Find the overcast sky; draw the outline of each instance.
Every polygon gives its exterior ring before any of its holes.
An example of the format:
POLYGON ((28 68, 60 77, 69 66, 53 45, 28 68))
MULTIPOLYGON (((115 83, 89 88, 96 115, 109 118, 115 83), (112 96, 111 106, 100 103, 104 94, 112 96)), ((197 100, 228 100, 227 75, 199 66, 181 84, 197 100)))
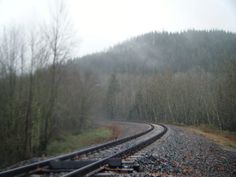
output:
MULTIPOLYGON (((90 53, 99 51, 133 36, 156 30, 157 31, 180 31, 188 29, 221 29, 229 31, 236 32, 236 0, 65 0, 70 18, 79 37, 79 46, 76 55, 81 56, 90 53)), ((0 25, 8 25, 14 23, 18 23, 28 25, 36 19, 44 19, 49 17, 49 10, 52 5, 52 0, 0 0, 0 25)))

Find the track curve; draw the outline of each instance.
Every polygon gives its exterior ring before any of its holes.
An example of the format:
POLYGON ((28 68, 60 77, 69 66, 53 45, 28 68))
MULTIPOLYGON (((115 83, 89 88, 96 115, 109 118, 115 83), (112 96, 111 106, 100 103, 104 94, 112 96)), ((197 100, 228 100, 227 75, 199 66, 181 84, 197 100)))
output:
POLYGON ((142 132, 128 137, 110 141, 106 143, 84 149, 70 153, 63 155, 58 156, 41 161, 31 164, 23 166, 5 171, 0 172, 0 177, 5 177, 20 176, 18 175, 23 176, 31 174, 33 174, 37 169, 48 168, 51 162, 56 161, 61 161, 69 159, 73 159, 75 157, 79 156, 83 154, 89 153, 102 149, 106 149, 106 148, 115 146, 129 141, 142 136, 150 132, 154 129, 154 126, 153 125, 149 125, 149 128, 146 130, 142 132))

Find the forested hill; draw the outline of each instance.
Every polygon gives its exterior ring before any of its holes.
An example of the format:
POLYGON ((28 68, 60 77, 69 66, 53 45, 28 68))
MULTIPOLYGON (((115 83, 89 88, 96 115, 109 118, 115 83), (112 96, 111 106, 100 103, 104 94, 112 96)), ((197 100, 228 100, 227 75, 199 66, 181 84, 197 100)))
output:
POLYGON ((201 68, 207 71, 215 71, 218 67, 220 65, 227 60, 230 60, 236 56, 236 34, 222 31, 198 31, 193 30, 179 33, 157 32, 152 32, 133 38, 115 46, 103 52, 85 56, 75 61, 80 64, 80 68, 86 70, 108 72, 145 72, 160 71, 168 69, 174 72, 182 72, 190 70, 194 68, 201 68))
POLYGON ((94 120, 99 118, 131 120, 156 123, 162 122, 167 123, 177 123, 193 125, 205 124, 220 129, 236 131, 236 34, 222 31, 189 31, 180 33, 154 32, 146 34, 130 39, 103 52, 93 54, 69 61, 70 46, 71 42, 57 40, 59 35, 63 40, 68 38, 63 36, 68 33, 51 34, 55 26, 49 26, 50 30, 46 33, 38 32, 36 38, 27 33, 31 38, 29 43, 28 38, 23 39, 18 28, 11 29, 0 32, 0 133, 1 145, 0 167, 8 165, 23 159, 29 158, 36 154, 42 154, 46 153, 50 142, 66 132, 75 134, 83 131, 86 127, 90 127, 94 120))
POLYGON ((97 108, 97 113, 106 113, 101 116, 111 119, 117 119, 136 120, 154 122, 174 122, 193 125, 206 124, 221 129, 236 130, 236 91, 236 34, 222 31, 192 31, 194 30, 179 33, 155 32, 148 33, 128 40, 112 47, 106 51, 82 57, 68 62, 67 66, 69 70, 77 70, 81 73, 93 73, 96 77, 96 105, 104 105, 97 108))

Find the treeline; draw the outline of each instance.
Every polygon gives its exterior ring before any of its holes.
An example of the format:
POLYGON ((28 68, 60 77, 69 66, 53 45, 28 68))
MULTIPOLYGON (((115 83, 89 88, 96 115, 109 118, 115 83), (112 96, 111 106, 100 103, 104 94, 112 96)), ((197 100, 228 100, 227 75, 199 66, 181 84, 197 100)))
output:
MULTIPOLYGON (((235 131, 236 122, 235 117, 236 113, 235 108, 235 101, 236 97, 235 90, 236 85, 235 80, 232 75, 235 77, 236 62, 230 64, 230 71, 224 72, 224 71, 218 76, 214 76, 213 74, 200 70, 194 70, 184 73, 175 73, 168 71, 161 73, 157 73, 146 76, 142 75, 123 75, 121 74, 113 75, 109 82, 107 94, 105 98, 105 108, 107 111, 107 117, 114 119, 123 119, 153 122, 176 123, 180 123, 190 125, 196 125, 205 124, 222 129, 235 131)), ((229 65, 224 66, 229 68, 229 65)))
POLYGON ((12 27, 1 30, 0 37, 0 150, 0 167, 37 155, 46 154, 48 143, 62 132, 78 133, 91 124, 95 119, 101 118, 145 121, 154 122, 179 123, 193 125, 205 124, 222 129, 236 131, 236 38, 236 34, 222 31, 190 31, 178 33, 154 32, 133 38, 113 47, 106 51, 86 56, 78 59, 70 60, 70 54, 74 36, 70 32, 66 17, 63 13, 63 8, 56 12, 50 23, 42 26, 38 25, 33 29, 27 31, 19 27, 12 27))
POLYGON ((90 70, 98 74, 100 80, 103 84, 103 94, 100 99, 104 106, 102 112, 106 111, 106 117, 112 119, 138 120, 143 121, 175 123, 180 123, 194 125, 207 124, 222 129, 231 130, 235 131, 236 121, 236 34, 222 31, 188 31, 177 33, 162 33, 154 32, 142 35, 115 46, 106 51, 84 57, 78 60, 73 61, 74 64, 78 64, 78 68, 83 71, 90 70))
POLYGON ((65 62, 69 59, 72 48, 71 44, 73 40, 65 10, 62 4, 57 4, 50 22, 43 24, 32 25, 29 30, 21 26, 15 26, 5 27, 0 29, 0 167, 15 163, 20 160, 31 158, 33 156, 40 156, 47 153, 47 146, 52 139, 56 137, 62 132, 77 133, 81 131, 89 125, 87 117, 94 102, 93 89, 95 88, 96 78, 94 74, 87 72, 80 75, 78 70, 72 68, 68 69, 64 66, 65 62))

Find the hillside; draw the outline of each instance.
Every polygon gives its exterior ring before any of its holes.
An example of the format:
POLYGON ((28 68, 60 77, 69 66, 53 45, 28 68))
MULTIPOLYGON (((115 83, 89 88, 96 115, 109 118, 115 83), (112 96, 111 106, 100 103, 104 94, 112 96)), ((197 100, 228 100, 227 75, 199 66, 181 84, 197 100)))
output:
POLYGON ((86 56, 85 56, 75 61, 79 63, 81 69, 103 72, 138 72, 145 71, 143 72, 163 71, 168 69, 174 72, 184 72, 196 68, 201 68, 207 71, 213 71, 226 60, 236 57, 236 34, 222 31, 187 31, 182 33, 153 32, 142 35, 128 40, 111 48, 106 51, 86 56))
POLYGON ((222 31, 190 31, 178 33, 154 32, 135 37, 112 47, 106 51, 70 60, 67 55, 71 49, 66 49, 64 43, 57 41, 55 35, 50 41, 46 40, 48 36, 53 37, 50 33, 45 37, 43 32, 34 43, 28 43, 28 39, 22 40, 20 34, 16 33, 19 28, 15 28, 6 33, 1 33, 4 38, 0 38, 0 123, 0 137, 3 145, 0 149, 4 153, 0 158, 2 167, 20 160, 26 159, 35 154, 42 154, 46 152, 49 142, 58 138, 58 135, 65 133, 78 134, 89 128, 98 118, 159 123, 173 123, 198 126, 203 124, 218 129, 236 131, 236 38, 236 34, 222 31), (52 42, 59 48, 51 47, 52 42))
POLYGON ((166 122, 196 125, 205 124, 222 129, 235 130, 236 124, 236 113, 235 108, 236 92, 236 80, 235 76, 236 66, 236 34, 223 31, 197 31, 191 30, 184 32, 177 33, 157 32, 152 32, 130 39, 112 47, 106 51, 82 57, 68 62, 67 66, 67 70, 76 70, 82 73, 89 73, 96 76, 97 89, 96 96, 97 99, 95 109, 97 115, 111 119, 116 119, 135 120, 157 122, 166 122))

